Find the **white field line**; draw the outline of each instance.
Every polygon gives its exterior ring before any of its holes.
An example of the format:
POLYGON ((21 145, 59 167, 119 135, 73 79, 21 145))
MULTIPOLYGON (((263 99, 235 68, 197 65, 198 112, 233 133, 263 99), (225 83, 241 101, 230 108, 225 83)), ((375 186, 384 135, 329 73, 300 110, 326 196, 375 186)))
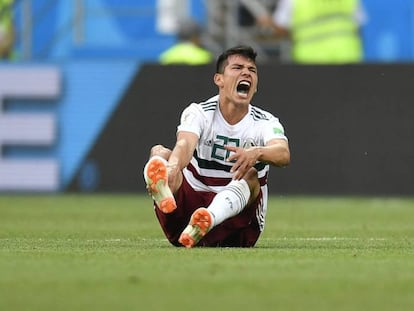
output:
MULTIPOLYGON (((279 238, 259 238, 259 240, 276 241, 323 241, 329 242, 334 241, 384 241, 388 240, 387 238, 367 237, 369 238, 347 237, 281 237, 279 238)), ((117 239, 113 239, 97 240, 87 240, 87 242, 93 242, 102 241, 115 243, 120 242, 133 242, 134 239, 117 239)), ((139 240, 146 241, 168 241, 163 238, 139 238, 139 240)))
MULTIPOLYGON (((336 241, 386 241, 390 239, 384 238, 370 237, 366 238, 350 237, 281 237, 279 238, 259 238, 259 240, 266 241, 311 241, 309 242, 316 241, 318 242, 323 241, 329 242, 336 241)), ((88 239, 85 241, 90 243, 95 242, 107 242, 111 243, 132 242, 136 241, 136 238, 130 239, 112 238, 110 239, 88 239)), ((139 240, 146 241, 168 241, 163 238, 139 238, 139 240)), ((83 239, 72 239, 54 239, 52 240, 73 241, 78 241, 83 239)), ((16 239, 4 238, 0 238, 0 242, 3 241, 10 241, 16 239)), ((48 241, 49 239, 40 238, 36 241, 48 241)), ((18 238, 18 240, 32 240, 25 238, 18 238)))
POLYGON ((368 238, 348 237, 282 237, 278 238, 264 238, 261 240, 278 241, 328 241, 326 242, 335 241, 385 241, 388 239, 384 238, 378 238, 372 237, 368 238))

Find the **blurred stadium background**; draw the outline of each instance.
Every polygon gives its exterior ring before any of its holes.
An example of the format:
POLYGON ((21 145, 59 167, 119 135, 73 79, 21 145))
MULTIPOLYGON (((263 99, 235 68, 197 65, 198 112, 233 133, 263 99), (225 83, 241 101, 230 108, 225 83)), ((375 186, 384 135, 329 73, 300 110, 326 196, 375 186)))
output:
POLYGON ((213 68, 209 66, 186 67, 182 66, 161 67, 157 63, 160 53, 175 42, 177 17, 191 16, 205 27, 204 42, 216 55, 224 48, 240 43, 252 44, 260 53, 260 91, 254 103, 275 112, 286 126, 292 149, 292 164, 289 169, 274 171, 271 192, 279 194, 333 194, 410 195, 414 194, 414 130, 411 80, 414 72, 414 0, 363 0, 368 19, 362 30, 365 52, 365 63, 349 66, 301 66, 290 63, 287 51, 288 43, 262 34, 253 25, 241 23, 236 0, 225 13, 231 22, 224 26, 215 24, 208 0, 73 0, 15 0, 1 10, 1 17, 12 11, 16 34, 12 58, 0 61, 0 193, 121 192, 145 193, 141 173, 150 145, 157 143, 171 144, 181 109, 192 101, 200 101, 215 93, 215 88, 211 80, 213 68))

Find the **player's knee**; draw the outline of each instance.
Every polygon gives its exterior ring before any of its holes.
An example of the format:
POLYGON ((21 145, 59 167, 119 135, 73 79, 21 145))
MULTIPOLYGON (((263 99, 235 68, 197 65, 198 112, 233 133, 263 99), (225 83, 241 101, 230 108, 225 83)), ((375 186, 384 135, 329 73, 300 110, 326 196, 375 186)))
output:
POLYGON ((259 182, 258 179, 258 174, 256 169, 254 168, 250 168, 246 174, 245 174, 244 178, 250 185, 250 183, 254 183, 259 182))
POLYGON ((260 184, 257 171, 255 168, 251 168, 246 174, 244 177, 249 187, 251 194, 251 199, 255 199, 255 196, 256 198, 258 194, 260 189, 260 184))
POLYGON ((164 157, 162 158, 168 159, 171 153, 171 150, 167 148, 162 145, 159 144, 152 147, 150 151, 150 155, 151 157, 156 155, 159 156, 164 157))

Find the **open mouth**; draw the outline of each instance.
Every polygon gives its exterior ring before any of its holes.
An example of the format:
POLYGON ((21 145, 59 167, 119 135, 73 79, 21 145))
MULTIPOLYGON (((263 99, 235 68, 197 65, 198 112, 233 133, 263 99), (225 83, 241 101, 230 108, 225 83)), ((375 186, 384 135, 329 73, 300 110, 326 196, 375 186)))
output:
POLYGON ((243 80, 239 82, 237 86, 237 92, 240 96, 247 97, 248 94, 251 86, 251 83, 249 81, 243 80))

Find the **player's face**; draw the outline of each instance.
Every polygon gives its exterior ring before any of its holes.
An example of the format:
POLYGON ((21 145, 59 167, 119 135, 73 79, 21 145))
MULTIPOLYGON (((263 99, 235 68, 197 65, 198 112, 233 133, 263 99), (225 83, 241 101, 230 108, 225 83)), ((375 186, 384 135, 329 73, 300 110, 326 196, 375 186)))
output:
POLYGON ((257 68, 255 64, 252 60, 241 55, 230 55, 227 60, 228 63, 222 74, 216 74, 215 78, 215 82, 220 89, 220 93, 225 96, 226 99, 234 103, 249 104, 257 89, 258 78, 257 73, 257 68))

